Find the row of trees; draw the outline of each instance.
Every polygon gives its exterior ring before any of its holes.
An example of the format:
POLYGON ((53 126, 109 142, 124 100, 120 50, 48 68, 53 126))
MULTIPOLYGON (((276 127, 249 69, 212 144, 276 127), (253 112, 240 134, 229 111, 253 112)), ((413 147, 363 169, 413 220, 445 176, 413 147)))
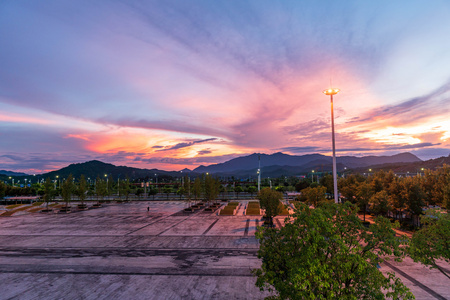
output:
POLYGON ((425 171, 423 176, 405 177, 397 177, 392 171, 388 172, 380 171, 366 178, 358 175, 352 175, 339 181, 339 188, 341 193, 347 201, 358 204, 364 213, 369 209, 377 215, 393 216, 397 219, 402 219, 405 212, 411 215, 414 225, 418 225, 419 216, 423 213, 424 206, 436 205, 446 209, 450 209, 450 167, 446 165, 433 171, 429 170, 425 171))
MULTIPOLYGON (((108 190, 108 181, 98 177, 95 182, 95 190, 90 190, 84 175, 81 175, 80 179, 76 182, 70 174, 68 178, 63 181, 61 185, 61 195, 68 208, 74 194, 76 196, 83 206, 88 195, 92 196, 96 195, 98 201, 103 199, 110 194, 110 190, 108 190)), ((43 199, 46 203, 48 209, 49 202, 53 200, 57 194, 55 189, 54 184, 50 178, 47 178, 43 186, 43 199)), ((127 179, 120 182, 118 193, 120 199, 124 195, 127 201, 131 190, 129 180, 127 179)))
MULTIPOLYGON (((390 216, 402 221, 405 214, 410 215, 414 226, 419 225, 419 218, 426 206, 435 205, 445 209, 450 208, 450 167, 446 165, 433 171, 429 170, 425 171, 422 176, 406 177, 398 177, 392 172, 379 171, 367 177, 356 174, 350 175, 345 178, 340 178, 338 182, 339 192, 341 193, 343 201, 348 201, 358 205, 363 213, 365 222, 365 215, 368 210, 377 215, 390 216)), ((322 182, 325 185, 320 185, 303 189, 299 200, 310 204, 316 206, 327 202, 326 193, 332 191, 332 180, 328 180, 326 176, 322 182)))

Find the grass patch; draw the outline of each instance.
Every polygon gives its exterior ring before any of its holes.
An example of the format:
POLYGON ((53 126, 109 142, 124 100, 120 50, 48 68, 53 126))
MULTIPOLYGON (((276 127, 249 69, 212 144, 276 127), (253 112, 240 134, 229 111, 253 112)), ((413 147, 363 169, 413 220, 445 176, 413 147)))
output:
POLYGON ((34 206, 39 206, 43 204, 45 202, 35 202, 31 205, 34 206))
POLYGON ((234 215, 234 210, 238 207, 240 203, 238 202, 230 202, 220 211, 219 215, 234 215))
POLYGON ((220 215, 234 215, 234 208, 227 209, 225 208, 220 211, 220 215))
POLYGON ((35 207, 31 209, 28 211, 34 213, 36 212, 40 212, 39 211, 44 209, 44 207, 35 207))
POLYGON ((23 206, 25 207, 17 208, 17 209, 4 212, 1 216, 5 217, 10 216, 17 212, 26 210, 31 207, 29 206, 23 206))
POLYGON ((13 204, 15 205, 10 205, 6 206, 6 209, 13 209, 21 206, 25 204, 13 204))
POLYGON ((250 201, 247 206, 246 215, 260 215, 260 207, 259 202, 255 201, 250 201))

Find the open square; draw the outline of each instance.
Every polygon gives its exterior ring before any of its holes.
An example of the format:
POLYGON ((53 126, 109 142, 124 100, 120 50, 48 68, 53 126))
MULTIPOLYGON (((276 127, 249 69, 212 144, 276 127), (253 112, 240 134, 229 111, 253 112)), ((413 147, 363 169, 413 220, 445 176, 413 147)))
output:
MULTIPOLYGON (((158 202, 135 202, 123 204, 108 204, 101 208, 67 214, 27 214, 0 218, 0 299, 261 299, 268 295, 255 287, 255 279, 250 270, 260 267, 260 261, 257 257, 258 243, 254 235, 257 226, 262 224, 260 217, 239 215, 233 216, 219 216, 214 213, 201 211, 190 215, 180 213, 185 204, 181 202, 162 201, 158 202)), ((407 260, 402 263, 383 264, 382 271, 395 271, 419 299, 450 299, 447 279, 436 270, 431 270, 407 260)))

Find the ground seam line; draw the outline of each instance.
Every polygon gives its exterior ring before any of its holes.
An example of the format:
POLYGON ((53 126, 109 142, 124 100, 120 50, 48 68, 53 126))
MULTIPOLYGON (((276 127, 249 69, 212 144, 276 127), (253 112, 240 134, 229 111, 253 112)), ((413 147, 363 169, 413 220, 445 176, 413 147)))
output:
POLYGON ((386 261, 382 262, 387 265, 390 268, 404 277, 409 280, 416 285, 431 295, 438 299, 445 300, 447 299, 427 286, 417 280, 403 271, 396 267, 386 261))

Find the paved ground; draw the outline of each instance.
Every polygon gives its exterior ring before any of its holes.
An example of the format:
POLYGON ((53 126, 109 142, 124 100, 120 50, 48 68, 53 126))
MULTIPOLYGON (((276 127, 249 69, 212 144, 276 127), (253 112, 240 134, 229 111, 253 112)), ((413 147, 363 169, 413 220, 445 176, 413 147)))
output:
MULTIPOLYGON (((254 286, 255 280, 250 271, 261 264, 256 255, 258 244, 254 236, 256 228, 261 222, 259 218, 242 216, 243 209, 239 210, 237 216, 218 216, 212 213, 201 212, 190 215, 180 213, 185 204, 177 202, 152 202, 148 213, 146 203, 111 204, 101 208, 67 214, 29 214, 0 218, 0 299, 260 299, 269 294, 262 293, 254 286)), ((399 264, 391 262, 382 266, 382 271, 395 271, 413 291, 418 299, 450 299, 450 281, 436 270, 429 270, 409 260, 399 264)))

